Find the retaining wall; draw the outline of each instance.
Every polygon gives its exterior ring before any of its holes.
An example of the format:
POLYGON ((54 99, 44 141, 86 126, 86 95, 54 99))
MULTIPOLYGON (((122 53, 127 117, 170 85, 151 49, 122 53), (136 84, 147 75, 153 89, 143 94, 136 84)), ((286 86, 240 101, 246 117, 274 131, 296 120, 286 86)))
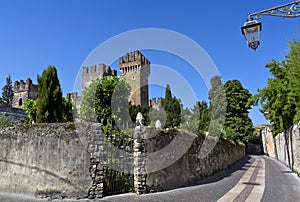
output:
POLYGON ((296 173, 300 174, 300 121, 299 123, 294 125, 285 131, 285 132, 278 134, 274 137, 273 137, 269 127, 264 128, 262 131, 262 139, 265 140, 264 145, 263 143, 265 155, 266 154, 278 160, 283 163, 296 173))
POLYGON ((90 156, 87 152, 81 141, 73 123, 61 124, 35 124, 21 125, 14 127, 0 130, 0 191, 4 192, 23 193, 39 196, 47 196, 51 198, 55 198, 74 197, 87 195, 87 191, 91 185, 91 180, 89 170, 90 160, 90 156))
MULTIPOLYGON (((139 131, 137 132, 145 134, 143 143, 146 155, 141 155, 141 159, 144 164, 144 169, 136 169, 145 172, 145 178, 141 178, 140 187, 140 192, 153 192, 172 189, 192 184, 204 178, 206 178, 220 171, 228 168, 239 160, 245 156, 245 146, 243 145, 235 144, 222 138, 217 141, 216 145, 214 145, 215 139, 211 137, 204 142, 206 136, 196 136, 187 132, 175 130, 163 131, 157 131, 153 128, 146 128, 144 132, 139 131), (203 150, 204 144, 212 146, 203 150), (212 148, 211 152, 207 151, 212 148)), ((136 174, 142 174, 142 172, 136 174)))
POLYGON ((124 152, 119 153, 108 146, 110 142, 103 135, 100 124, 91 124, 76 126, 72 123, 60 124, 55 123, 51 124, 28 124, 0 130, 0 192, 25 193, 50 198, 81 197, 99 198, 103 196, 104 178, 103 165, 109 166, 113 162, 117 162, 127 158, 133 164, 125 165, 126 170, 134 169, 134 187, 137 194, 157 191, 168 190, 179 187, 189 185, 214 174, 219 171, 226 169, 245 156, 245 146, 236 144, 223 139, 218 140, 214 146, 214 138, 207 138, 205 143, 205 136, 197 136, 183 131, 173 130, 163 131, 150 127, 136 127, 134 134, 134 152, 124 156, 124 152), (116 156, 109 160, 109 151, 113 151, 116 156), (205 146, 212 144, 212 149, 211 153, 209 147, 204 150, 205 146))

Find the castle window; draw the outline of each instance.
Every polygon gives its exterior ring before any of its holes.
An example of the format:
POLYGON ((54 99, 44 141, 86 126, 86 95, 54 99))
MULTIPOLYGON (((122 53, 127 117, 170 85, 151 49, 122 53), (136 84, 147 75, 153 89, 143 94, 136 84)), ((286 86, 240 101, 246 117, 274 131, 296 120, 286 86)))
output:
POLYGON ((19 101, 19 106, 22 106, 23 102, 22 103, 22 98, 20 98, 19 101))

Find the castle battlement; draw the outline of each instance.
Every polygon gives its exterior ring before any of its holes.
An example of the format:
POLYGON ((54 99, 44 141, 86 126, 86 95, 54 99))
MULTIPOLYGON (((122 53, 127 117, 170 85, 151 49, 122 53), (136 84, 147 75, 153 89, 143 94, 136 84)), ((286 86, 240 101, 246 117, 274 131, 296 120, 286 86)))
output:
POLYGON ((128 101, 135 105, 149 106, 149 96, 148 81, 148 77, 150 73, 150 62, 141 52, 137 50, 126 54, 125 56, 119 58, 119 69, 122 74, 131 87, 131 94, 128 101))
POLYGON ((73 92, 71 93, 67 93, 67 98, 71 100, 75 99, 80 98, 80 95, 79 97, 77 92, 73 92))
POLYGON ((127 52, 125 56, 119 58, 119 62, 120 68, 122 68, 130 66, 141 66, 150 65, 150 61, 146 58, 145 57, 138 49, 137 51, 135 51, 128 53, 127 52))
MULTIPOLYGON (((119 58, 119 68, 125 78, 129 84, 131 88, 131 95, 128 100, 135 105, 149 106, 149 96, 148 81, 148 77, 150 73, 150 61, 138 50, 126 54, 125 56, 119 58)), ((13 107, 19 108, 23 108, 26 100, 30 99, 37 100, 38 92, 38 86, 35 84, 33 84, 31 79, 27 77, 26 82, 22 80, 14 82, 14 92, 13 107)), ((103 64, 99 64, 88 67, 82 67, 82 93, 94 80, 103 78, 105 76, 117 76, 117 70, 112 70, 110 66, 103 64)), ((80 106, 82 97, 77 94, 77 92, 72 93, 68 93, 67 96, 71 101, 75 103, 78 111, 80 111, 80 106)))
POLYGON ((162 99, 164 98, 160 97, 157 99, 158 98, 153 98, 149 100, 150 104, 149 102, 150 107, 151 107, 156 110, 160 110, 162 106, 162 99))
POLYGON ((115 70, 111 70, 110 66, 103 64, 97 64, 99 65, 94 65, 90 67, 82 67, 82 90, 83 90, 89 86, 93 80, 98 79, 96 78, 101 78, 104 76, 117 76, 117 71, 115 70))
POLYGON ((108 66, 104 64, 97 64, 99 65, 94 65, 90 67, 82 67, 82 75, 94 74, 99 75, 97 74, 102 74, 107 70, 105 69, 110 69, 110 66, 108 66))
POLYGON ((36 99, 38 95, 38 86, 35 84, 33 84, 31 79, 27 78, 25 83, 24 80, 16 81, 14 83, 14 88, 13 103, 13 107, 19 108, 23 108, 25 103, 27 99, 36 99))
POLYGON ((126 53, 126 55, 122 57, 119 58, 119 68, 121 73, 124 74, 131 72, 143 71, 144 74, 148 77, 150 73, 150 62, 141 52, 137 50, 130 53, 126 53))
POLYGON ((31 79, 29 78, 27 78, 25 83, 24 80, 16 81, 14 83, 14 92, 21 92, 31 90, 36 90, 37 92, 37 85, 33 84, 31 79))

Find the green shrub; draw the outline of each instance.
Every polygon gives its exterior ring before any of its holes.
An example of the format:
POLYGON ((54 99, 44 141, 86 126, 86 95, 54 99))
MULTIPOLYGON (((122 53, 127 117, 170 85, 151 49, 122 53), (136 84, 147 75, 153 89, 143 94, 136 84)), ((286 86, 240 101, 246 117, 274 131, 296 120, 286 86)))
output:
POLYGON ((14 125, 14 123, 11 118, 4 113, 0 114, 0 128, 10 127, 14 125))

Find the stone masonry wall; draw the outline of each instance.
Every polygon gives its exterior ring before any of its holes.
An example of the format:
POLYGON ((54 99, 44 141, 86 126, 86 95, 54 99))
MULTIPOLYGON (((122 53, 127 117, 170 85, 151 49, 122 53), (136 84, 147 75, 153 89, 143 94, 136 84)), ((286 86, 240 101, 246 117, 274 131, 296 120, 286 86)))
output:
POLYGON ((25 110, 17 108, 11 107, 13 108, 8 107, 0 106, 0 114, 3 114, 8 117, 14 122, 16 122, 26 117, 27 116, 27 112, 25 110))
POLYGON ((275 147, 274 139, 273 137, 271 127, 273 126, 267 125, 261 130, 262 139, 263 151, 264 149, 263 153, 273 158, 276 158, 276 154, 275 147))
MULTIPOLYGON (((162 131, 158 131, 154 128, 145 128, 144 131, 145 136, 144 145, 147 158, 143 160, 145 161, 139 160, 144 163, 146 173, 144 173, 145 179, 139 177, 140 181, 137 187, 143 194, 144 190, 140 186, 144 184, 147 191, 153 192, 172 189, 183 186, 189 185, 214 174, 229 167, 245 156, 245 146, 236 144, 226 140, 220 139, 210 153, 204 158, 201 157, 201 150, 205 137, 203 136, 196 136, 183 131, 174 130, 162 131), (177 159, 180 150, 183 145, 185 145, 189 148, 177 159), (151 154, 159 151, 163 151, 156 156, 151 157, 151 154), (191 145, 187 145, 189 141, 191 141, 191 145), (178 143, 173 145, 174 141, 178 143), (170 147, 166 149, 169 145, 170 147)), ((135 173, 135 176, 138 175, 141 173, 135 173)), ((146 156, 142 156, 143 159, 146 156)))
POLYGON ((47 196, 50 198, 81 197, 86 196, 89 188, 91 187, 92 182, 89 171, 90 161, 90 155, 82 143, 73 123, 59 124, 42 124, 22 125, 10 128, 0 129, 0 192, 25 193, 38 196, 47 196))
POLYGON ((287 166, 292 170, 300 175, 300 123, 296 124, 288 129, 284 132, 279 134, 274 137, 267 133, 262 132, 263 138, 267 140, 267 144, 264 144, 264 150, 266 154, 278 160, 283 163, 287 166))
MULTIPOLYGON (((43 124, 19 125, 15 127, 0 130, 0 192, 25 193, 44 197, 55 198, 80 197, 99 198, 103 197, 104 174, 103 169, 105 156, 103 151, 113 151, 107 148, 101 128, 101 124, 76 125, 72 123, 60 124, 43 124)), ((193 135, 183 131, 173 130, 163 131, 150 127, 136 127, 134 135, 134 164, 128 165, 134 167, 134 187, 137 194, 146 193, 150 191, 156 191, 167 190, 191 184, 227 168, 245 156, 245 146, 237 145, 223 139, 219 140, 208 156, 202 158, 200 153, 205 137, 193 135), (188 148, 177 158, 182 145, 188 148), (161 165, 170 162, 166 167, 161 165), (150 156, 158 152, 158 156, 150 156), (174 141, 179 144, 173 145, 174 141)), ((115 152, 117 161, 119 155, 115 152)))

